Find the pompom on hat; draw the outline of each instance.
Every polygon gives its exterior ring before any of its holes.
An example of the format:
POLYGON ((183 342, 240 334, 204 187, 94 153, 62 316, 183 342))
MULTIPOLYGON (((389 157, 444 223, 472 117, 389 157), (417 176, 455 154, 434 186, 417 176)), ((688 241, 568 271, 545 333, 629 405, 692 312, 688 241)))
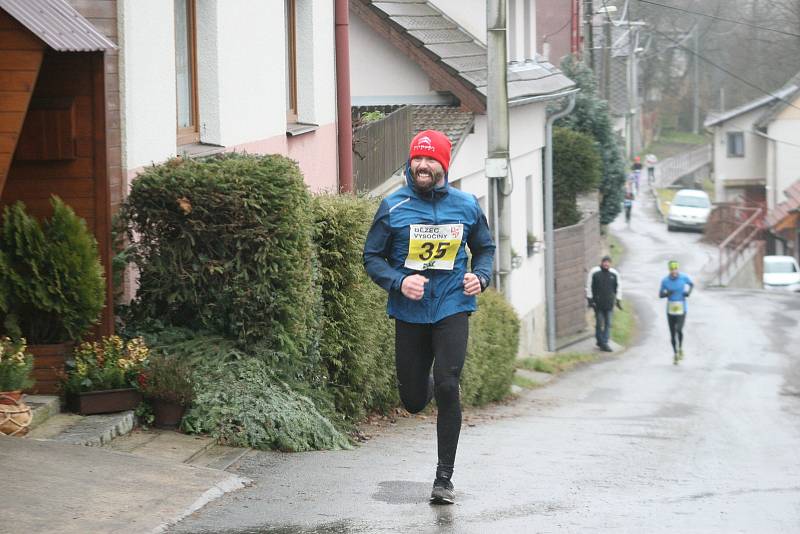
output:
POLYGON ((419 156, 426 156, 436 160, 442 165, 445 173, 448 172, 451 156, 451 142, 447 136, 442 132, 434 130, 424 130, 415 135, 411 142, 410 147, 409 159, 419 156))

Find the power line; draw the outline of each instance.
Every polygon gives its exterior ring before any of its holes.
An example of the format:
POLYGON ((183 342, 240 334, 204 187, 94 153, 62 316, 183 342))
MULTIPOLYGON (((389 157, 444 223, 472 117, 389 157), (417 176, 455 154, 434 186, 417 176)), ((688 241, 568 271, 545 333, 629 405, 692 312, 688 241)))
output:
POLYGON ((712 61, 700 54, 696 51, 683 45, 668 35, 659 31, 651 27, 650 29, 655 33, 660 35, 670 41, 678 47, 692 54, 696 57, 715 67, 735 79, 760 92, 775 99, 779 100, 796 109, 800 110, 800 107, 796 106, 790 101, 760 87, 736 74, 724 67, 712 61))
POLYGON ((761 30, 773 32, 793 37, 797 37, 800 38, 800 34, 759 25, 738 20, 730 19, 713 15, 668 5, 663 4, 649 0, 639 0, 639 2, 677 11, 709 18, 720 21, 746 26, 761 30))

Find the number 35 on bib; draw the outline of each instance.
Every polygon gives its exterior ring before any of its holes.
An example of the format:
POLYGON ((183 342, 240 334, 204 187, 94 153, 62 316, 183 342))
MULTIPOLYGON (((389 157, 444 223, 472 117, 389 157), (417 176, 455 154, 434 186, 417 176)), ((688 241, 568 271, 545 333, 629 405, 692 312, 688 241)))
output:
POLYGON ((463 224, 444 224, 442 225, 411 225, 408 255, 404 265, 408 268, 421 271, 429 269, 446 270, 453 270, 454 262, 463 238, 463 224))

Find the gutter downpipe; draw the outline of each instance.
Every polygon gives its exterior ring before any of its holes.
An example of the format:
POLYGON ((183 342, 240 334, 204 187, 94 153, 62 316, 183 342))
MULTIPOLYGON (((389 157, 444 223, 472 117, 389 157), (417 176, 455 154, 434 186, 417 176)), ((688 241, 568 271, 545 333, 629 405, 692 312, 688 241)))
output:
POLYGON ((510 214, 510 201, 504 193, 508 179, 509 141, 509 124, 507 74, 507 30, 507 4, 506 0, 488 0, 486 4, 487 38, 487 144, 486 175, 489 182, 489 202, 497 252, 495 256, 494 278, 495 288, 504 294, 506 300, 510 300, 509 275, 511 271, 510 232, 511 227, 510 214))
POLYGON ((338 129, 337 136, 339 166, 338 170, 339 188, 339 193, 350 193, 354 192, 352 144, 352 129, 349 48, 349 0, 335 0, 335 42, 337 105, 338 129))
POLYGON ((556 338, 555 281, 554 216, 553 177, 553 152, 552 141, 553 125, 556 120, 567 115, 573 110, 575 103, 575 97, 578 90, 574 90, 567 95, 568 100, 564 107, 548 116, 546 121, 545 144, 545 207, 545 274, 546 282, 545 286, 547 319, 547 344, 549 352, 556 352, 556 338))

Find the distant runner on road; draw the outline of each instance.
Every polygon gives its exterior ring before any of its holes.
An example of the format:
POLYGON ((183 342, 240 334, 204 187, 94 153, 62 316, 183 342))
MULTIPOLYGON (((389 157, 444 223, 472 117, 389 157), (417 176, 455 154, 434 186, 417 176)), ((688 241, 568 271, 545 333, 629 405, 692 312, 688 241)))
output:
POLYGON ((468 336, 468 316, 477 309, 476 298, 490 283, 495 247, 488 224, 476 197, 449 186, 447 176, 451 152, 451 142, 443 132, 426 130, 413 137, 405 173, 407 185, 382 200, 367 236, 363 256, 365 268, 372 280, 388 292, 388 314, 395 319, 395 360, 400 398, 410 413, 421 412, 435 396, 438 409, 437 424, 438 461, 431 496, 433 504, 453 504, 455 497, 452 478, 462 419, 459 381, 466 356, 468 336), (472 255, 470 271, 468 267, 467 245, 472 255))
POLYGON ((667 317, 673 351, 674 353, 673 362, 676 366, 684 355, 682 347, 683 339, 683 329, 687 312, 687 304, 686 300, 690 295, 694 287, 694 283, 689 276, 679 271, 679 263, 673 260, 668 262, 669 274, 662 279, 659 294, 659 298, 667 298, 667 317))

